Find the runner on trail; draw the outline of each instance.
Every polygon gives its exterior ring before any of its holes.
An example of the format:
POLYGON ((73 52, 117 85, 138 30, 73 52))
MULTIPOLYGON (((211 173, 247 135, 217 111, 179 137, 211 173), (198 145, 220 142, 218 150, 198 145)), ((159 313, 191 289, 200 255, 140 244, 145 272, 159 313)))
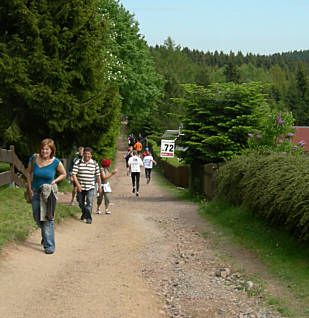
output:
POLYGON ((103 159, 101 162, 102 168, 100 169, 101 175, 102 190, 101 192, 97 198, 97 209, 96 213, 101 215, 100 206, 104 197, 105 210, 105 214, 111 214, 111 212, 109 209, 109 205, 110 201, 109 198, 111 190, 108 179, 109 179, 118 172, 118 169, 115 169, 112 171, 110 173, 108 169, 112 161, 109 159, 103 159))
POLYGON ((135 139, 132 133, 128 138, 128 145, 129 147, 133 147, 135 143, 135 139))
POLYGON ((136 150, 139 155, 142 149, 142 143, 139 141, 137 141, 134 145, 134 149, 136 150))
POLYGON ((72 172, 73 167, 75 163, 82 159, 84 150, 84 147, 80 146, 78 149, 78 151, 73 158, 72 158, 70 167, 69 172, 70 180, 73 184, 72 196, 71 200, 70 205, 74 205, 74 199, 77 191, 77 187, 73 179, 72 172))
POLYGON ((137 138, 137 140, 141 143, 143 143, 143 138, 141 134, 140 132, 137 138))
POLYGON ((136 196, 139 196, 139 186, 140 176, 141 166, 143 166, 143 162, 142 161, 138 155, 136 150, 133 151, 133 156, 129 158, 128 165, 129 165, 128 170, 130 172, 131 172, 132 185, 133 189, 132 188, 132 193, 136 193, 136 196))
POLYGON ((146 147, 144 152, 143 153, 143 159, 146 155, 147 157, 148 152, 149 154, 149 149, 150 148, 146 147))
POLYGON ((81 220, 87 219, 87 224, 92 224, 92 204, 94 195, 95 185, 95 177, 98 184, 98 191, 101 195, 101 185, 100 170, 97 162, 92 159, 92 148, 85 148, 83 158, 73 166, 72 175, 75 182, 77 186, 77 199, 80 207, 82 211, 81 220))
POLYGON ((128 165, 128 161, 129 159, 132 155, 132 149, 133 148, 129 147, 127 152, 124 156, 124 158, 126 162, 126 168, 130 167, 128 165))
POLYGON ((154 165, 152 164, 157 165, 156 161, 153 158, 150 152, 148 151, 146 155, 143 159, 143 162, 145 170, 145 175, 147 180, 147 184, 151 183, 150 182, 151 177, 151 173, 153 166, 154 165))

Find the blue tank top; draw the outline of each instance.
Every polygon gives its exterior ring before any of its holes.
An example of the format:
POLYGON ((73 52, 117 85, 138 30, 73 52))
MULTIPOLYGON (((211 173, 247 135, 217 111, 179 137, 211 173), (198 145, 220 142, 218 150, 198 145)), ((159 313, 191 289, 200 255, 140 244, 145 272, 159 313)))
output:
MULTIPOLYGON (((33 175, 32 188, 37 191, 39 191, 42 184, 49 184, 53 181, 55 176, 56 170, 60 162, 60 160, 59 159, 55 157, 53 162, 50 164, 44 167, 40 167, 35 163, 34 162, 33 169, 33 175)), ((30 159, 29 158, 31 165, 33 160, 34 156, 33 154, 30 159)))

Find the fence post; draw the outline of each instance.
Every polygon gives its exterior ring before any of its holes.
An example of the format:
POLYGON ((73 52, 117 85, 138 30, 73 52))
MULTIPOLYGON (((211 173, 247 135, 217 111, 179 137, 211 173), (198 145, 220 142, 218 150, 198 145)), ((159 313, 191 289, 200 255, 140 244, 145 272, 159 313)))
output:
POLYGON ((11 145, 10 148, 11 161, 10 165, 11 181, 9 186, 10 188, 14 188, 15 186, 14 178, 15 170, 14 159, 14 155, 15 149, 13 145, 11 145))

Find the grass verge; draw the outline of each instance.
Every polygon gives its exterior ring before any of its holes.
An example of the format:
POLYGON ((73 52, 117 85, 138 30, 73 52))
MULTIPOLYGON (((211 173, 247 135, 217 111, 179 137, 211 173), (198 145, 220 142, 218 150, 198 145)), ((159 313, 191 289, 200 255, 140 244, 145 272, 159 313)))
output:
POLYGON ((0 173, 3 172, 10 170, 10 165, 8 163, 0 162, 0 173))
MULTIPOLYGON (((223 245, 229 245, 239 246, 255 253, 273 276, 277 278, 281 285, 286 287, 290 294, 299 301, 299 306, 292 304, 293 300, 282 297, 275 298, 269 294, 266 298, 266 302, 286 317, 305 318, 309 318, 309 244, 301 243, 291 236, 284 229, 272 227, 261 219, 255 216, 251 211, 238 207, 234 207, 219 201, 213 201, 208 203, 201 197, 197 195, 193 195, 188 189, 179 189, 165 179, 161 170, 156 169, 154 176, 159 185, 165 188, 180 199, 197 203, 199 206, 199 214, 213 224, 221 235, 216 236, 216 240, 222 241, 223 245)), ((258 277, 249 277, 254 281, 261 279, 258 277)), ((211 234, 204 233, 205 238, 211 234)), ((258 284, 263 285, 263 282, 258 284)))
MULTIPOLYGON (((265 221, 255 216, 252 212, 240 207, 234 207, 220 201, 213 201, 206 204, 202 204, 199 211, 200 215, 204 217, 213 224, 219 227, 224 236, 236 243, 240 244, 247 249, 255 252, 266 266, 295 296, 302 304, 309 304, 309 245, 304 243, 299 242, 291 236, 288 232, 281 228, 270 227, 265 221)), ((309 305, 297 309, 302 312, 292 314, 295 309, 291 310, 285 300, 276 299, 277 310, 287 315, 295 317, 309 317, 309 305)), ((272 304, 271 298, 269 303, 272 304)))
MULTIPOLYGON (((26 203, 23 196, 23 188, 7 188, 0 188, 0 251, 7 242, 16 242, 24 240, 37 227, 34 221, 33 221, 31 204, 26 203)), ((55 218, 55 222, 58 223, 63 218, 76 215, 80 210, 76 207, 57 204, 55 218)))

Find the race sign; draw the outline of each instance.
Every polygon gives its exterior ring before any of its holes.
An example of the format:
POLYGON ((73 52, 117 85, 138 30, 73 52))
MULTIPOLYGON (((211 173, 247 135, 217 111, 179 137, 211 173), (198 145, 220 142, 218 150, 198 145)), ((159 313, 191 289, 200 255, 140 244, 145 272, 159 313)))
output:
POLYGON ((160 157, 174 157, 175 140, 161 140, 161 150, 160 157))

